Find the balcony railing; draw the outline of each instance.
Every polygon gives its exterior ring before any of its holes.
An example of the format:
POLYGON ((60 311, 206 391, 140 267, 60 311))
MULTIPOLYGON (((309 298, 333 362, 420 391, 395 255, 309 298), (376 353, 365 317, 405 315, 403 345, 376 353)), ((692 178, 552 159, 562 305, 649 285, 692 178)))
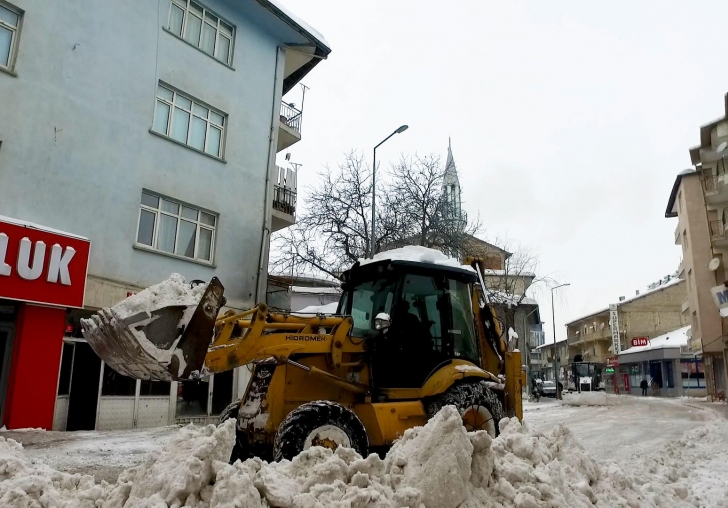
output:
POLYGON ((291 215, 295 215, 297 196, 297 175, 294 169, 288 168, 276 167, 277 172, 277 176, 274 182, 272 206, 276 210, 291 215))
POLYGON ((705 175, 702 180, 703 184, 703 188, 706 195, 710 195, 718 193, 718 176, 714 175, 705 175))
POLYGON ((302 111, 297 109, 292 105, 281 101, 280 120, 282 124, 286 125, 295 131, 300 135, 301 131, 302 115, 302 111))
POLYGON ((541 331, 530 331, 530 338, 529 342, 530 346, 535 348, 544 344, 545 342, 545 332, 541 331))
POLYGON ((709 226, 710 224, 710 232, 712 240, 719 240, 725 238, 725 228, 722 220, 711 220, 709 226))

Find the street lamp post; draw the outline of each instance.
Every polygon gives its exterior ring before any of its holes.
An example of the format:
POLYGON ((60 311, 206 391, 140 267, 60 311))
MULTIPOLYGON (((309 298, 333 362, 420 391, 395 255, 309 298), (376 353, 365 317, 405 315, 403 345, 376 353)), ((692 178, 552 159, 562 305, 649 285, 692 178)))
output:
POLYGON ((376 163, 376 149, 393 136, 403 132, 408 129, 408 125, 402 125, 374 147, 373 152, 372 184, 372 212, 371 227, 370 248, 369 257, 373 259, 375 247, 374 245, 375 241, 375 185, 376 163))
MULTIPOLYGON (((554 298, 554 290, 562 287, 569 286, 571 283, 565 283, 551 288, 552 317, 552 321, 553 335, 554 344, 556 343, 555 326, 555 321, 554 298)), ((561 394, 559 389, 558 370, 558 363, 555 362, 553 366, 554 368, 554 373, 557 395, 557 399, 561 397, 561 394)))

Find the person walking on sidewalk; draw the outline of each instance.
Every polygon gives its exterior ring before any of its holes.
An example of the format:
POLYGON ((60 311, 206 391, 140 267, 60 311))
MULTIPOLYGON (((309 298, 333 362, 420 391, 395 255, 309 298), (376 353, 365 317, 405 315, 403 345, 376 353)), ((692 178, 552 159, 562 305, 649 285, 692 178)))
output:
POLYGON ((642 391, 642 396, 646 396, 647 392, 648 384, 647 380, 643 378, 643 379, 640 384, 640 387, 642 391))

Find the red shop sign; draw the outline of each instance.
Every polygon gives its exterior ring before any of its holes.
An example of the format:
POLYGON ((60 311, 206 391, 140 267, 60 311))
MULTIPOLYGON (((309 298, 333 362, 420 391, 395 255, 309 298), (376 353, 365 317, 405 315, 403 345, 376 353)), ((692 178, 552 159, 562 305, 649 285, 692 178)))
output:
POLYGON ((639 337, 631 339, 631 346, 634 347, 647 346, 649 343, 649 339, 646 337, 639 337))
POLYGON ((0 298, 4 298, 64 307, 83 307, 90 246, 89 239, 0 216, 0 298))
POLYGON ((618 357, 608 357, 606 363, 607 367, 615 367, 619 366, 619 364, 618 357))

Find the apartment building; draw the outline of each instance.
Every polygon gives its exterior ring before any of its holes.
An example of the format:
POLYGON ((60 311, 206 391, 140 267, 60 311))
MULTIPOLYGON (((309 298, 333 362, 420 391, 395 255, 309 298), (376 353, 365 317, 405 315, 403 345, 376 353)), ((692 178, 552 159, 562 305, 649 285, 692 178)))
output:
POLYGON ((642 292, 636 291, 632 297, 620 297, 618 302, 567 323, 568 364, 572 363, 577 355, 582 356, 584 361, 598 363, 605 369, 608 358, 613 357, 630 346, 633 338, 653 338, 674 330, 689 323, 681 308, 686 296, 686 282, 677 277, 671 276, 663 279, 659 282, 649 286, 647 291, 642 292), (614 345, 617 335, 619 339, 619 351, 615 351, 614 345))
POLYGON ((210 421, 245 388, 245 369, 220 374, 195 383, 149 383, 123 377, 106 367, 83 340, 78 321, 100 307, 107 307, 175 272, 192 281, 219 277, 225 286, 228 307, 242 309, 265 300, 270 232, 295 223, 296 173, 276 166, 276 155, 301 139, 302 111, 282 98, 331 52, 324 37, 273 0, 131 0, 123 2, 0 0, 0 217, 0 348, 5 360, 0 367, 0 417, 8 428, 39 427, 66 430, 94 429, 105 430, 210 421))
POLYGON ((728 383, 728 300, 725 263, 728 253, 728 161, 726 149, 728 145, 728 93, 724 99, 724 114, 721 118, 700 127, 700 144, 688 150, 693 168, 685 170, 677 175, 669 198, 665 216, 669 218, 678 217, 678 223, 675 230, 675 243, 681 246, 683 257, 680 269, 688 280, 687 297, 682 306, 684 313, 689 317, 692 330, 690 345, 691 352, 703 360, 708 393, 712 396, 721 393, 725 394, 728 383))
POLYGON ((541 372, 545 380, 557 380, 563 381, 568 378, 569 358, 568 352, 567 339, 563 339, 555 343, 543 344, 537 348, 538 354, 538 368, 535 364, 532 368, 541 372), (556 365, 556 373, 554 370, 554 365, 556 365))

